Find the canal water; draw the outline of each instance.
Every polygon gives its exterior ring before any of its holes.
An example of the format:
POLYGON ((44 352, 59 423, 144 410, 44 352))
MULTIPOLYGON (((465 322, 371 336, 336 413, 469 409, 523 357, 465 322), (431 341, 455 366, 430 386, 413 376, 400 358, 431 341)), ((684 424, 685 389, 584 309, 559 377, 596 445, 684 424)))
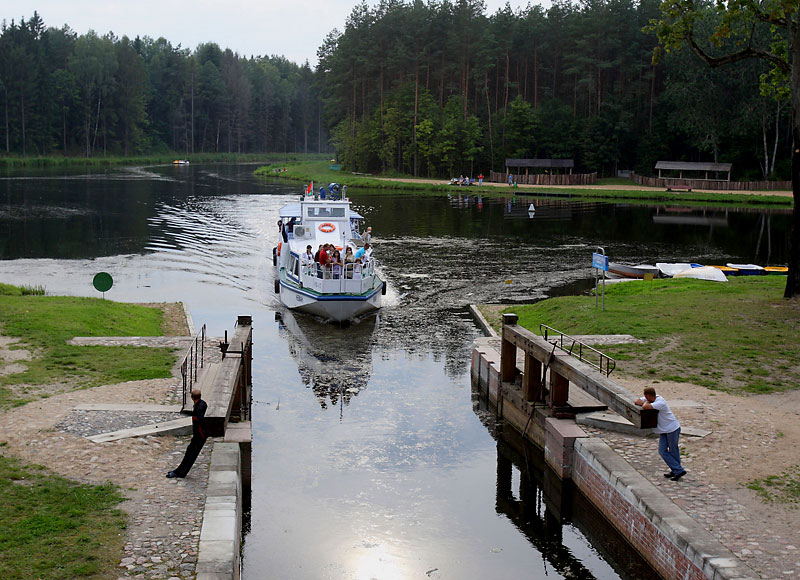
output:
POLYGON ((376 253, 390 288, 382 311, 345 329, 285 311, 274 293, 271 254, 279 208, 299 195, 299 184, 254 179, 252 165, 192 165, 100 170, 42 171, 0 175, 0 282, 43 286, 52 294, 99 295, 90 285, 95 272, 110 272, 115 284, 105 297, 125 301, 184 301, 198 324, 207 324, 212 335, 222 335, 241 313, 254 316, 253 486, 250 524, 244 547, 244 578, 353 579, 458 578, 638 578, 651 576, 578 495, 554 488, 534 450, 511 444, 471 392, 469 373, 471 343, 480 333, 466 310, 471 302, 521 302, 586 291, 592 286, 591 254, 599 245, 616 261, 786 264, 789 212, 579 202, 560 197, 482 199, 459 187, 446 197, 351 192, 355 206, 374 230, 376 253))

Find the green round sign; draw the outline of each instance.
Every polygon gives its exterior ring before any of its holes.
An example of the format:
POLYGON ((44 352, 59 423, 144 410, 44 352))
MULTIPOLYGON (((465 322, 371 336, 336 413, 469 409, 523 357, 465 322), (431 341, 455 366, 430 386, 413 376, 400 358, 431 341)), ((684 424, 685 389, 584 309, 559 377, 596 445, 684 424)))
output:
POLYGON ((104 272, 100 272, 95 275, 93 279, 93 285, 95 289, 101 292, 105 292, 109 290, 113 284, 113 280, 110 274, 104 272))

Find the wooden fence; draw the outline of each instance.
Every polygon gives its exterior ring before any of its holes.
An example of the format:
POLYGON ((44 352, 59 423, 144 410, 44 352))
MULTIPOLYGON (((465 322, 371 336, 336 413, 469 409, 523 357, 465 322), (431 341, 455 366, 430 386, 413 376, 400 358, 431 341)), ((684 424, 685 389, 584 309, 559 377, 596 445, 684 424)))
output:
POLYGON ((736 191, 792 190, 791 181, 729 181, 725 180, 665 178, 649 177, 638 175, 632 172, 631 179, 636 183, 643 186, 651 187, 707 190, 736 191))
MULTIPOLYGON (((527 175, 517 174, 513 174, 513 180, 519 185, 591 185, 596 183, 597 177, 597 172, 586 174, 531 174, 527 175)), ((490 171, 489 181, 494 182, 507 183, 509 174, 500 172, 490 171)))

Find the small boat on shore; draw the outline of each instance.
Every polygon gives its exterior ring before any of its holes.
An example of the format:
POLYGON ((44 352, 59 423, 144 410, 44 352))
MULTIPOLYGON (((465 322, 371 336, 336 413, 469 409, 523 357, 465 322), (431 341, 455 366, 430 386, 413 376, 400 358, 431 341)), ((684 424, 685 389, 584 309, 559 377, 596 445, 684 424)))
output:
POLYGON ((788 275, 788 267, 771 267, 769 266, 764 268, 765 273, 769 275, 788 275))
POLYGON ((761 266, 753 264, 741 264, 729 263, 726 265, 730 268, 737 270, 737 275, 763 275, 766 273, 764 268, 761 266))
POLYGON ((656 263, 656 266, 659 270, 661 277, 668 278, 675 276, 676 274, 685 270, 689 270, 697 266, 690 263, 656 263))
POLYGON ((279 235, 277 246, 273 250, 273 263, 276 267, 275 291, 287 307, 339 322, 347 321, 380 308, 382 295, 386 293, 386 285, 376 271, 376 260, 366 251, 363 263, 346 263, 341 266, 322 265, 302 259, 308 245, 315 251, 322 244, 332 244, 344 255, 348 246, 357 257, 365 245, 358 230, 363 217, 352 209, 349 199, 319 199, 309 188, 299 202, 286 205, 280 210, 279 235))
POLYGON ((700 266, 683 270, 674 274, 673 278, 688 278, 711 281, 727 282, 727 277, 722 271, 715 267, 711 266, 700 266))
POLYGON ((641 265, 631 266, 609 261, 608 266, 608 270, 610 273, 623 278, 642 279, 644 278, 646 274, 652 274, 653 278, 659 276, 659 270, 656 266, 650 265, 641 265))
POLYGON ((738 271, 736 268, 732 268, 728 266, 714 265, 709 265, 712 267, 717 269, 721 271, 727 276, 731 276, 738 275, 738 271))

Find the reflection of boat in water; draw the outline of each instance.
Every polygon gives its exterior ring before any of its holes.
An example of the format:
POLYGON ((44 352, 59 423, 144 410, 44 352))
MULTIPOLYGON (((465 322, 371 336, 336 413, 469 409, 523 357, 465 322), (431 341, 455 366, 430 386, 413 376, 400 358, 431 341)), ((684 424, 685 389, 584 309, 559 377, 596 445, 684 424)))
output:
POLYGON ((377 317, 368 317, 357 324, 351 325, 344 331, 336 324, 325 323, 311 317, 294 315, 290 310, 275 314, 287 342, 290 352, 296 363, 303 383, 314 392, 322 408, 348 405, 351 399, 368 385, 372 369, 372 338, 377 325, 377 317))
POLYGON ((358 232, 359 223, 362 217, 351 209, 349 199, 322 199, 306 195, 297 203, 288 204, 281 209, 280 214, 282 226, 277 246, 273 251, 273 261, 278 271, 275 288, 285 306, 336 321, 345 321, 380 308, 382 295, 386 292, 386 285, 377 274, 375 260, 368 251, 360 262, 359 250, 364 244, 358 232), (355 263, 346 263, 342 266, 304 262, 303 257, 309 244, 314 252, 321 244, 331 244, 337 248, 343 258, 347 247, 352 249, 356 258, 355 263))

